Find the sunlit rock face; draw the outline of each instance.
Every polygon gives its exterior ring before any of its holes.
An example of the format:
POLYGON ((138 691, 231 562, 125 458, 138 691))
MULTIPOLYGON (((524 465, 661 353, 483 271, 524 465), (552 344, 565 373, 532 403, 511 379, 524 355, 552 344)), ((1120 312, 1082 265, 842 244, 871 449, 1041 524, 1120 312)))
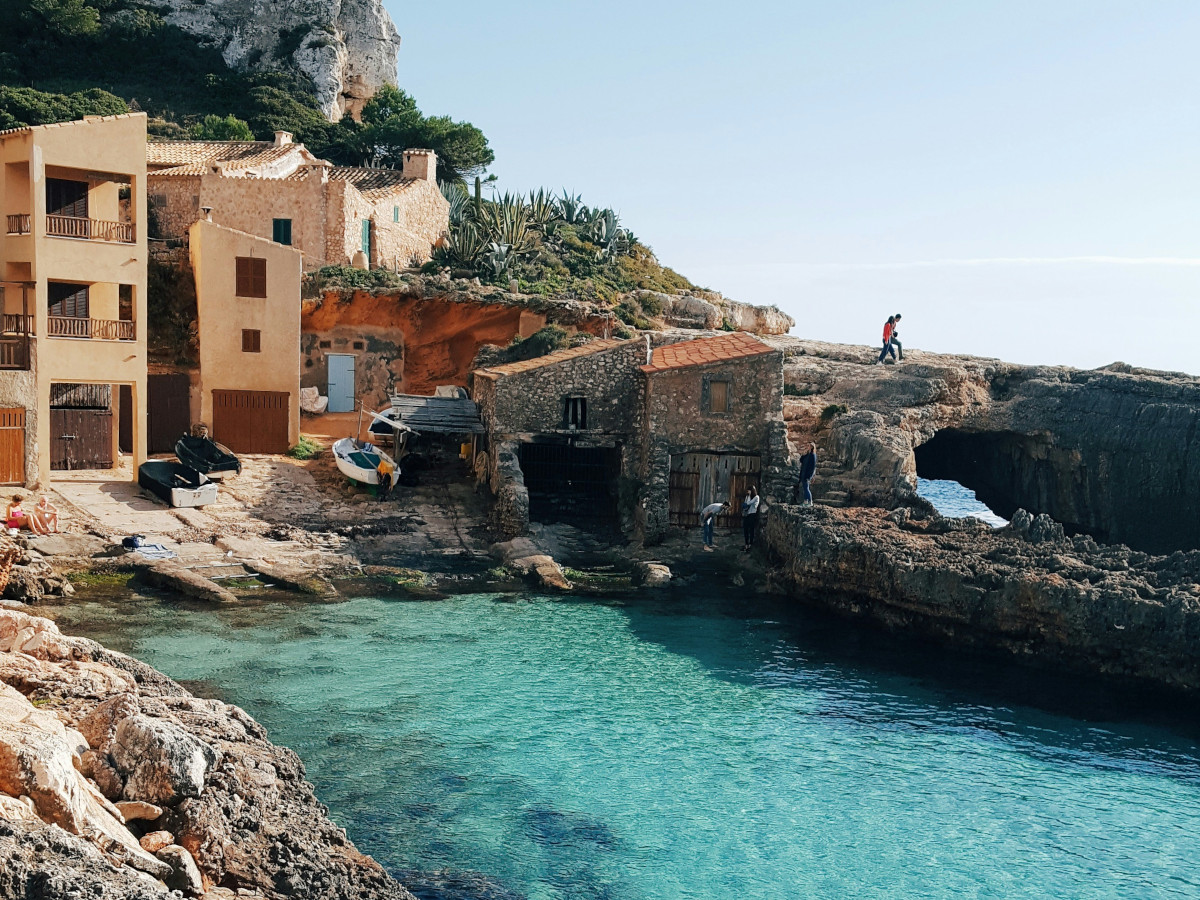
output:
POLYGON ((381 0, 207 0, 201 4, 191 0, 146 0, 147 5, 156 6, 168 22, 197 37, 201 43, 219 49, 230 68, 245 71, 279 68, 297 70, 312 79, 320 107, 332 122, 347 114, 357 116, 366 100, 385 84, 396 85, 396 59, 401 39, 381 0))

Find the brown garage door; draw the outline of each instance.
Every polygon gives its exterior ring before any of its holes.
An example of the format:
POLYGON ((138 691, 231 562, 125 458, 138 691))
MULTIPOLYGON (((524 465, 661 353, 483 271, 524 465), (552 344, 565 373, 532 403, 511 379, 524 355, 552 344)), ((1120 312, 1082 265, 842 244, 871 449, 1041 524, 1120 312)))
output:
POLYGON ((288 449, 289 393, 280 392, 246 391, 219 391, 213 391, 213 438, 238 453, 285 453, 288 449))
POLYGON ((25 429, 26 411, 23 407, 14 409, 0 409, 0 484, 25 484, 25 429))
POLYGON ((170 453, 181 436, 189 432, 191 423, 190 400, 190 377, 186 374, 150 374, 147 380, 147 453, 170 453))
POLYGON ((52 470, 113 469, 112 440, 113 418, 111 409, 75 408, 50 408, 51 449, 51 466, 52 470))

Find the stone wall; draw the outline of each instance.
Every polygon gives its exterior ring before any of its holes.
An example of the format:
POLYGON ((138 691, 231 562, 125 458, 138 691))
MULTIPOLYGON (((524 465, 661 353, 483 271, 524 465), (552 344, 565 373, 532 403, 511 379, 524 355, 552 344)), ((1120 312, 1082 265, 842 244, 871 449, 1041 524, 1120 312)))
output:
POLYGON ((326 228, 327 188, 340 186, 323 180, 323 169, 313 168, 307 177, 287 180, 244 178, 217 175, 187 176, 148 175, 148 193, 154 206, 161 236, 170 239, 181 239, 191 225, 202 217, 201 208, 211 207, 213 223, 268 239, 273 240, 273 219, 278 218, 292 220, 292 246, 303 253, 305 270, 312 270, 325 265, 328 255, 326 228))
POLYGON ((696 452, 760 454, 764 476, 760 489, 766 497, 783 488, 786 478, 781 476, 788 460, 775 458, 786 445, 782 409, 783 387, 782 353, 774 352, 758 356, 650 373, 645 379, 644 422, 641 427, 641 497, 636 511, 638 534, 649 544, 664 538, 669 527, 669 488, 671 455, 696 452), (712 381, 723 380, 729 384, 727 413, 708 412, 712 381))
POLYGON ((39 471, 38 415, 39 410, 36 370, 37 342, 34 338, 30 343, 31 365, 28 371, 12 370, 0 371, 0 408, 15 409, 24 408, 26 417, 25 422, 24 462, 26 479, 24 487, 33 488, 38 485, 39 471))
POLYGON ((502 434, 568 434, 593 437, 633 434, 637 427, 642 388, 638 366, 645 361, 645 343, 635 338, 610 349, 535 368, 522 373, 496 377, 489 376, 486 370, 476 373, 476 383, 494 379, 493 410, 484 424, 502 434), (570 431, 563 426, 564 405, 567 397, 583 397, 586 401, 588 428, 584 431, 570 431))
POLYGON ((189 227, 202 217, 202 208, 211 207, 213 223, 272 240, 274 218, 292 220, 292 246, 304 253, 304 269, 311 271, 326 265, 349 265, 362 245, 362 221, 372 222, 371 267, 406 268, 415 257, 425 261, 448 228, 448 204, 435 184, 423 180, 406 186, 383 198, 369 201, 350 182, 328 179, 328 168, 314 165, 305 176, 283 179, 238 177, 212 174, 198 176, 148 175, 148 192, 161 238, 181 240, 189 227))
POLYGON ((375 243, 372 264, 388 268, 408 268, 415 260, 422 264, 430 259, 432 249, 448 230, 448 203, 435 183, 423 180, 406 186, 392 195, 375 201, 372 209, 375 243))

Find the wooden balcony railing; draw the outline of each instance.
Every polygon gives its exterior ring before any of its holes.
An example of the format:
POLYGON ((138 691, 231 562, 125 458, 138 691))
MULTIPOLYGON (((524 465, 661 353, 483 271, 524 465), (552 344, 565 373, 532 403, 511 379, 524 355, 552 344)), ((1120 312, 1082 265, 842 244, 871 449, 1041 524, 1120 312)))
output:
MULTIPOLYGON (((0 318, 0 334, 7 335, 33 334, 35 330, 35 319, 34 315, 12 314, 5 313, 0 318)), ((0 287, 0 298, 3 298, 3 289, 0 287)))
POLYGON ((7 233, 11 235, 22 235, 31 233, 31 216, 28 214, 11 214, 7 216, 7 233))
POLYGON ((29 368, 29 341, 27 337, 2 337, 0 341, 0 370, 25 370, 29 368))
POLYGON ((100 340, 132 341, 136 339, 135 323, 130 321, 50 316, 48 320, 48 336, 55 337, 82 338, 100 340))
POLYGON ((47 215, 47 234, 51 236, 124 243, 135 243, 134 227, 132 223, 127 223, 57 215, 47 215))

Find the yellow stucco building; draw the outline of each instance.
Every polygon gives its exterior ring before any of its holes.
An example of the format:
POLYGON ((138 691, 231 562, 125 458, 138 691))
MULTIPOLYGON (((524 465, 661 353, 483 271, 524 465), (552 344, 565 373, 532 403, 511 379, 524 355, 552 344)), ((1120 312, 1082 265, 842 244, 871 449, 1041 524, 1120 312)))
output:
POLYGON ((0 483, 46 484, 53 469, 112 468, 123 451, 131 456, 133 474, 145 457, 147 351, 146 338, 146 115, 140 113, 0 131, 0 210, 5 229, 0 248, 3 317, 0 338, 0 483))
POLYGON ((303 256, 298 249, 200 219, 189 227, 189 246, 196 287, 200 368, 201 421, 209 425, 213 437, 237 453, 284 453, 299 440, 300 334, 300 297, 303 256))

